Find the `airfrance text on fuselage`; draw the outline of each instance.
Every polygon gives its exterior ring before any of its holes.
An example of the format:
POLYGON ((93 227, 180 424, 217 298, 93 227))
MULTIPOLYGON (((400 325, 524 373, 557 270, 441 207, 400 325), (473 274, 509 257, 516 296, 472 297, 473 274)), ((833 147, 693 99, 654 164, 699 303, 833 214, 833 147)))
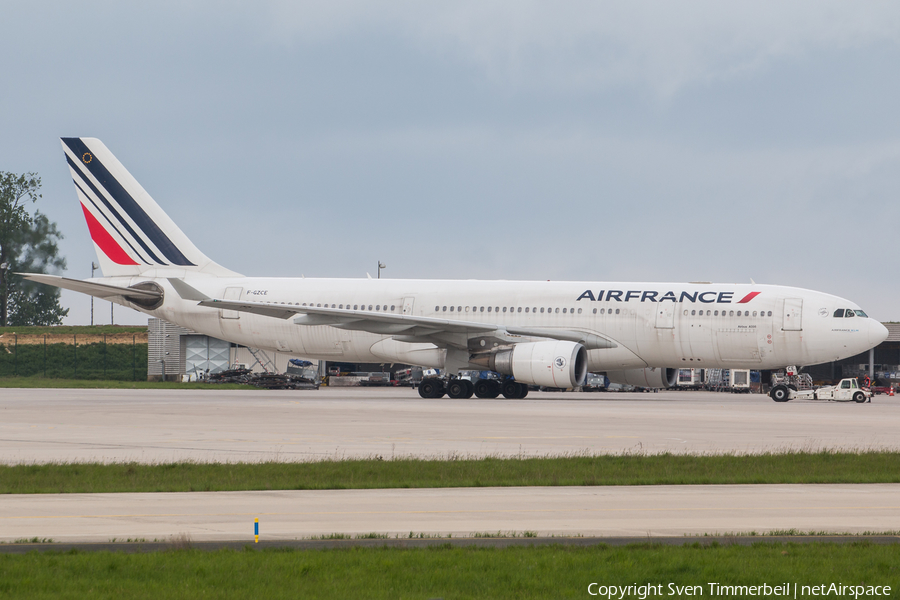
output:
POLYGON ((758 292, 751 292, 741 299, 735 302, 733 298, 734 292, 724 291, 720 292, 712 291, 698 292, 700 291, 690 292, 682 291, 678 296, 674 291, 669 291, 664 294, 658 291, 652 291, 630 290, 626 291, 618 290, 601 290, 595 294, 592 290, 586 290, 575 300, 604 301, 613 301, 626 302, 630 301, 649 302, 659 302, 670 301, 674 302, 727 303, 747 303, 760 293, 758 292))

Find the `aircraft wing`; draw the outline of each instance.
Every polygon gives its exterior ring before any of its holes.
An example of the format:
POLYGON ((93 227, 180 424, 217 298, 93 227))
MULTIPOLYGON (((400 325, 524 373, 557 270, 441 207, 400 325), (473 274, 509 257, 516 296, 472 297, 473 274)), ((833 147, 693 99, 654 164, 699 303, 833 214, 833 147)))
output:
POLYGON ((417 327, 455 333, 490 332, 500 329, 497 325, 446 319, 344 309, 319 308, 307 306, 287 305, 260 302, 207 299, 199 302, 200 306, 246 312, 284 319, 294 317, 294 324, 311 326, 326 325, 347 329, 389 334, 401 333, 417 327))
POLYGON ((545 338, 579 342, 589 349, 614 348, 618 345, 606 338, 590 332, 533 327, 515 327, 461 320, 365 311, 249 301, 222 300, 209 298, 180 279, 170 278, 170 282, 182 298, 197 301, 201 306, 256 314, 283 319, 294 317, 293 323, 303 326, 330 326, 338 328, 393 336, 399 341, 414 343, 432 343, 444 347, 448 346, 476 351, 493 347, 494 343, 511 344, 526 341, 522 338, 545 338))
POLYGON ((589 349, 618 347, 615 343, 601 336, 588 332, 543 328, 514 327, 460 320, 337 309, 255 302, 209 299, 198 302, 201 306, 252 313, 282 319, 294 317, 294 324, 309 326, 327 325, 338 328, 395 336, 398 341, 435 343, 440 346, 452 346, 477 350, 481 348, 470 348, 469 338, 474 335, 480 339, 489 339, 507 344, 520 342, 522 337, 554 339, 580 342, 589 349))
POLYGON ((162 293, 155 290, 141 289, 117 286, 103 283, 86 281, 51 275, 22 273, 15 273, 26 279, 48 285, 83 293, 100 298, 107 298, 117 296, 125 296, 150 300, 162 298, 162 293))

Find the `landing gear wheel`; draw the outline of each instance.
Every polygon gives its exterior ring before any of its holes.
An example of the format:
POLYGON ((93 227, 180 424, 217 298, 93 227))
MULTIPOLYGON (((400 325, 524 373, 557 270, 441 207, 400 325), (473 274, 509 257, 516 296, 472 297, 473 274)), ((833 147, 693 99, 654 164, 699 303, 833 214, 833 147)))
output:
POLYGON ((518 383, 514 381, 507 381, 503 383, 501 388, 503 396, 508 399, 518 399, 521 391, 518 383))
POLYGON ((442 397, 445 392, 442 382, 435 380, 423 380, 419 385, 418 391, 420 396, 423 398, 436 399, 442 397))
POLYGON ((862 392, 856 392, 853 396, 853 400, 857 403, 863 403, 866 401, 866 397, 864 393, 862 392))
POLYGON ((500 395, 501 389, 499 382, 493 380, 479 379, 474 385, 474 394, 480 398, 496 398, 500 395))
POLYGON ((454 379, 449 382, 446 389, 446 392, 449 397, 453 399, 463 399, 470 398, 473 394, 473 387, 470 381, 463 379, 454 379))
POLYGON ((503 396, 509 399, 522 399, 526 397, 528 393, 528 388, 526 384, 513 381, 507 381, 502 384, 501 388, 503 396))
POLYGON ((790 400, 790 391, 786 386, 782 385, 777 385, 771 390, 770 395, 773 400, 777 402, 785 402, 790 400))

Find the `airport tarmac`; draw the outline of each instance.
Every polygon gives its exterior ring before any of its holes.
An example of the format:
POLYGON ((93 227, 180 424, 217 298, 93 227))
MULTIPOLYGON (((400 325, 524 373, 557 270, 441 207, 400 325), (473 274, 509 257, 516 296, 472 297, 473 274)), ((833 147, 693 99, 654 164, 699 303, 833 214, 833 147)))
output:
POLYGON ((703 392, 665 391, 657 393, 532 393, 525 399, 425 400, 408 388, 325 388, 315 391, 217 390, 3 389, 0 393, 0 462, 8 464, 89 461, 121 462, 317 460, 327 458, 372 457, 529 456, 637 452, 713 453, 827 449, 897 449, 900 426, 900 397, 877 396, 868 404, 797 401, 777 404, 766 396, 703 392))
MULTIPOLYGON (((425 400, 405 388, 357 389, 335 388, 312 391, 210 390, 63 390, 7 389, 0 391, 0 462, 11 463, 94 461, 119 462, 307 460, 345 457, 531 455, 640 452, 717 453, 817 449, 894 449, 900 417, 900 398, 876 397, 871 404, 812 402, 775 403, 766 396, 700 392, 620 393, 536 393, 523 400, 425 400)), ((900 530, 900 484, 867 485, 673 486, 431 489, 124 494, 7 495, 0 497, 0 541, 39 537, 62 542, 104 542, 127 539, 162 540, 185 535, 196 541, 251 540, 253 519, 259 517, 264 540, 291 540, 338 533, 353 536, 374 533, 403 537, 413 534, 467 536, 482 532, 532 532, 542 536, 672 536, 791 530, 848 533, 900 530)))
POLYGON ((860 485, 608 486, 584 487, 474 488, 163 493, 119 494, 13 495, 0 497, 0 541, 10 542, 18 539, 49 538, 56 542, 163 541, 175 538, 198 541, 239 540, 253 541, 254 519, 259 518, 261 540, 292 540, 338 533, 352 537, 375 533, 398 538, 421 535, 462 537, 486 533, 526 533, 541 536, 679 536, 780 531, 851 533, 900 531, 900 484, 868 484, 860 485))

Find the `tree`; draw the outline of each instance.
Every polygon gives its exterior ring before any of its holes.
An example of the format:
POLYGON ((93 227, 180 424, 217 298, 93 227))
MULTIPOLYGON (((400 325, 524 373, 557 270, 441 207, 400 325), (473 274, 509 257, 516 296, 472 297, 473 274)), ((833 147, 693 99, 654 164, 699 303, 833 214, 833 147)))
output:
POLYGON ((55 224, 37 210, 32 216, 26 209, 28 202, 34 203, 40 197, 41 180, 35 173, 17 174, 0 171, 0 326, 15 325, 50 325, 59 324, 68 311, 59 305, 60 293, 58 289, 27 281, 13 274, 17 272, 44 273, 63 270, 66 265, 65 259, 58 256, 58 242, 62 237, 55 224))

